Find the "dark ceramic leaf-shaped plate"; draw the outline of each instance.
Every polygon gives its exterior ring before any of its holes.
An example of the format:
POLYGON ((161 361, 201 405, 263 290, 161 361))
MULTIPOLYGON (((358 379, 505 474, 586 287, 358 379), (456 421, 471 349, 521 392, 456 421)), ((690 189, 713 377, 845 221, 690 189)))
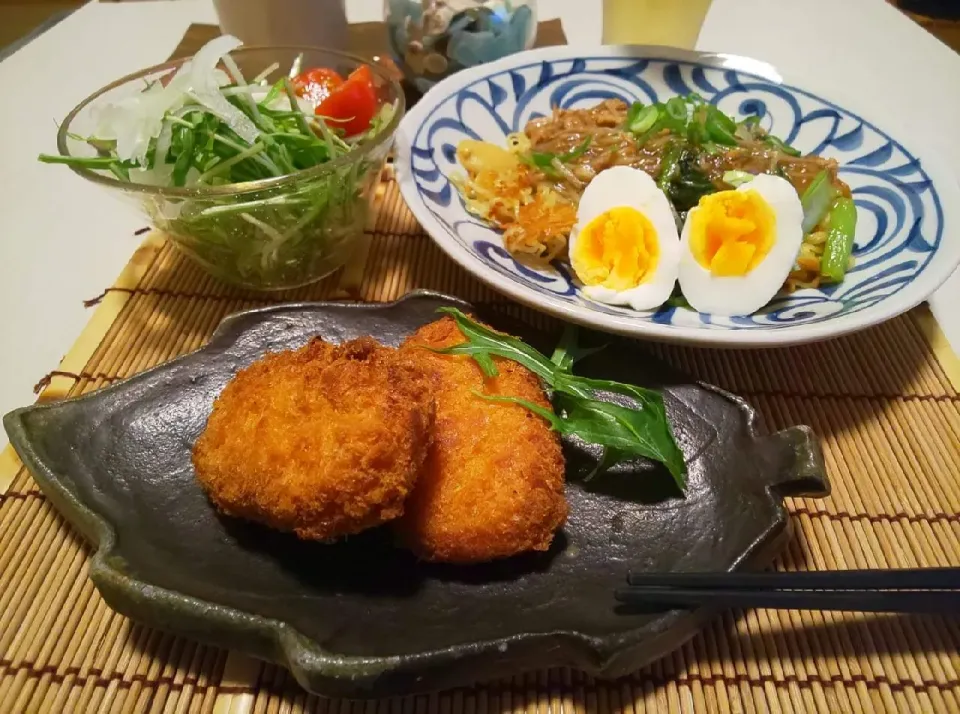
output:
MULTIPOLYGON (((439 305, 465 305, 442 295, 417 292, 394 304, 362 305, 338 303, 281 306, 248 312, 224 320, 209 346, 86 397, 14 411, 3 420, 15 448, 49 498, 97 547, 88 572, 108 603, 118 611, 147 624, 286 664, 305 687, 322 695, 358 697, 402 694, 460 685, 553 666, 572 666, 599 676, 625 675, 683 643, 711 613, 622 614, 616 609, 612 594, 630 570, 687 571, 760 567, 771 560, 790 533, 782 495, 824 495, 828 490, 821 454, 809 430, 799 426, 768 437, 754 433, 752 410, 735 396, 677 377, 626 341, 582 361, 581 373, 665 388, 668 412, 690 467, 688 494, 680 498, 665 471, 640 463, 583 484, 576 479, 593 457, 575 443, 567 444, 570 520, 549 553, 472 567, 428 566, 393 548, 385 531, 372 531, 334 546, 305 543, 254 525, 219 517, 194 480, 189 451, 204 425, 215 397, 237 371, 268 352, 299 346, 317 334, 334 342, 367 334, 394 346, 419 326, 435 319, 439 305)), ((478 310, 478 315, 548 351, 553 337, 522 328, 501 316, 478 310)))

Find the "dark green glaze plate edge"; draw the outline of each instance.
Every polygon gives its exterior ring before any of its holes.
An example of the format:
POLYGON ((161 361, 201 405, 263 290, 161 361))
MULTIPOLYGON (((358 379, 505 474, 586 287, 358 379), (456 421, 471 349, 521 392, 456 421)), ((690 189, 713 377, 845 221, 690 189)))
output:
MULTIPOLYGON (((233 322, 258 314, 299 307, 321 308, 329 306, 374 310, 392 307, 412 298, 435 298, 471 309, 471 304, 434 291, 414 291, 391 303, 309 302, 257 308, 226 316, 205 346, 95 392, 65 400, 17 409, 5 415, 2 422, 14 449, 52 505, 95 547, 89 563, 89 576, 110 608, 143 624, 217 646, 233 649, 285 666, 305 689, 322 695, 358 698, 410 694, 473 683, 466 681, 447 681, 442 671, 454 661, 487 656, 480 678, 487 680, 513 676, 527 670, 570 666, 602 679, 627 675, 682 645, 718 613, 711 609, 666 612, 645 630, 647 637, 627 647, 611 648, 603 640, 577 632, 520 633, 513 636, 413 654, 381 657, 342 656, 325 650, 286 623, 192 597, 142 581, 124 572, 124 560, 116 554, 116 533, 112 524, 85 504, 67 485, 70 480, 50 469, 37 452, 24 426, 24 416, 71 402, 87 400, 131 382, 145 378, 195 354, 216 346, 233 322), (406 674, 394 680, 400 669, 406 674)), ((814 433, 806 426, 795 426, 762 438, 755 430, 756 412, 745 401, 709 384, 695 383, 738 404, 746 415, 749 432, 753 438, 777 441, 796 455, 790 472, 776 474, 766 490, 776 509, 776 520, 732 566, 732 570, 765 567, 778 555, 791 536, 791 525, 782 499, 789 496, 826 497, 831 491, 820 446, 814 433)))

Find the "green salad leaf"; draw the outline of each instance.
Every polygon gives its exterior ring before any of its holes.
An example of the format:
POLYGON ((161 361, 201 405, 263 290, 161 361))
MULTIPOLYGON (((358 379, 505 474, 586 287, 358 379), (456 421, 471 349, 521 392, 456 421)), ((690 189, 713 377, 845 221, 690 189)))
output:
POLYGON ((626 460, 642 457, 663 463, 682 492, 686 485, 686 465, 669 423, 662 394, 653 390, 614 381, 589 378, 573 374, 572 369, 578 361, 602 348, 583 349, 578 346, 576 328, 569 325, 550 359, 516 337, 499 333, 476 322, 456 308, 446 307, 438 310, 453 317, 467 341, 445 348, 431 348, 435 353, 471 356, 487 377, 497 376, 494 356, 517 362, 536 374, 552 392, 554 412, 521 398, 477 393, 489 401, 518 404, 541 416, 560 434, 573 435, 604 448, 598 467, 587 478, 591 478, 626 460), (629 406, 603 398, 605 393, 628 398, 629 406))

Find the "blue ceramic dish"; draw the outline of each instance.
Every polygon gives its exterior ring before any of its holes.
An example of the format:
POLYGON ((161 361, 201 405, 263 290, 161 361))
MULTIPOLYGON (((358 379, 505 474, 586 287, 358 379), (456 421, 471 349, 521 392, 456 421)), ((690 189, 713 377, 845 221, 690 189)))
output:
POLYGON ((745 58, 651 47, 557 47, 526 52, 452 76, 432 89, 403 120, 397 136, 397 168, 402 194, 415 215, 438 244, 463 267, 499 291, 534 308, 602 330, 653 339, 708 345, 764 346, 807 342, 841 335, 884 321, 922 302, 946 280, 960 262, 960 242, 949 239, 957 230, 960 193, 954 176, 918 147, 913 136, 895 135, 837 103, 786 83, 771 66, 745 58), (763 127, 803 151, 838 160, 841 178, 851 186, 859 214, 855 248, 856 265, 839 284, 778 297, 760 313, 744 318, 722 318, 668 305, 651 313, 586 301, 564 263, 540 271, 519 263, 504 250, 500 234, 468 213, 448 176, 463 172, 454 155, 457 144, 468 137, 504 144, 506 135, 554 108, 588 107, 612 97, 649 103, 694 91, 735 118, 758 114, 763 127))

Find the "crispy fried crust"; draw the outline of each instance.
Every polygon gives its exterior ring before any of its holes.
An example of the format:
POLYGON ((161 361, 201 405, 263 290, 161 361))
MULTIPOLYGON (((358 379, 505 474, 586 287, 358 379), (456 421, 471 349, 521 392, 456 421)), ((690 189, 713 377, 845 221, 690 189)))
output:
POLYGON ((564 461, 558 436, 541 417, 518 405, 489 403, 476 396, 473 391, 520 397, 551 408, 535 375, 515 362, 494 358, 500 375, 487 380, 471 357, 435 355, 422 347, 446 347, 465 341, 454 320, 447 317, 421 328, 400 348, 419 362, 432 376, 432 388, 436 404, 435 437, 419 481, 408 501, 404 516, 393 524, 402 541, 424 560, 469 563, 498 559, 531 550, 548 550, 557 529, 565 522, 568 507, 564 494, 564 461))
POLYGON ((272 354, 238 373, 218 398, 205 429, 194 447, 193 460, 197 477, 215 505, 226 514, 256 521, 277 529, 296 533, 300 538, 327 541, 358 532, 400 516, 430 445, 434 405, 423 373, 414 361, 399 351, 383 347, 370 338, 361 338, 336 347, 317 338, 299 350, 272 354))

